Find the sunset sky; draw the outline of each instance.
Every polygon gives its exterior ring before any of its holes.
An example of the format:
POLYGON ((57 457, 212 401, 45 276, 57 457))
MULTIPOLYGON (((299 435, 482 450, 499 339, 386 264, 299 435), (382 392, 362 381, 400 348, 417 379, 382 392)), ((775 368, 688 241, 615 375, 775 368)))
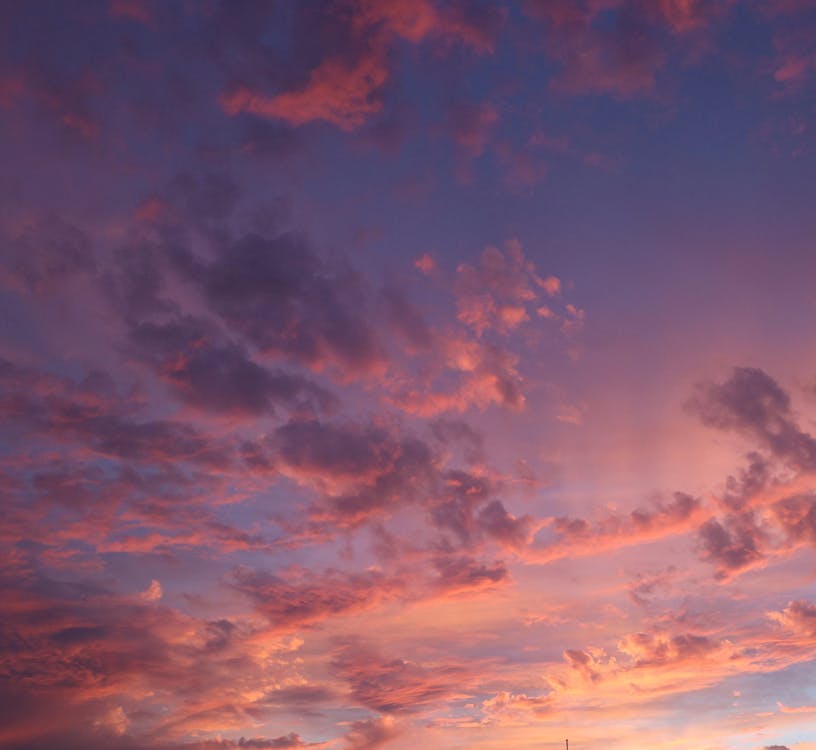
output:
POLYGON ((816 750, 816 0, 0 0, 0 747, 4 750, 558 750, 569 737, 571 750, 816 750))

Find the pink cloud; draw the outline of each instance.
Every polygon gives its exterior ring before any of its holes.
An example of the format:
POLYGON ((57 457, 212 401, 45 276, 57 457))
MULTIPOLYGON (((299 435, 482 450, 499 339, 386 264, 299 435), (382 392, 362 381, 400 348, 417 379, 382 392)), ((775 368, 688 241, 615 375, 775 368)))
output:
POLYGON ((527 309, 538 297, 537 288, 544 288, 548 295, 547 284, 551 287, 553 282, 547 282, 537 275, 534 264, 525 258, 519 241, 509 240, 504 251, 495 247, 489 247, 484 250, 478 264, 462 263, 457 269, 456 291, 459 320, 471 327, 480 335, 490 329, 496 329, 500 332, 507 332, 528 319, 527 309))
POLYGON ((270 119, 281 119, 296 127, 317 120, 323 120, 347 131, 355 130, 381 111, 383 90, 393 76, 389 58, 394 41, 402 39, 417 45, 430 38, 440 43, 459 42, 469 46, 481 53, 492 52, 492 40, 503 19, 501 12, 466 13, 457 5, 441 10, 430 0, 412 2, 372 0, 358 0, 351 4, 350 36, 347 41, 350 54, 342 56, 327 56, 311 70, 304 86, 269 95, 247 86, 239 86, 222 94, 220 101, 225 112, 231 116, 246 113, 270 119))
POLYGON ((227 114, 234 116, 243 112, 269 118, 282 119, 296 126, 316 120, 324 120, 344 130, 353 130, 359 127, 372 115, 380 111, 383 103, 376 96, 389 77, 384 58, 377 51, 363 56, 352 64, 336 59, 325 59, 311 74, 308 82, 302 90, 283 93, 271 97, 243 88, 223 95, 220 102, 227 114))
POLYGON ((414 266, 424 274, 429 276, 436 268, 436 261, 430 254, 424 253, 417 258, 414 263, 414 266))
POLYGON ((550 82, 555 91, 576 95, 607 94, 623 99, 655 94, 657 86, 657 77, 665 69, 671 54, 683 53, 695 60, 708 48, 707 33, 727 12, 732 3, 719 3, 708 0, 646 0, 627 4, 619 0, 592 0, 581 2, 549 2, 545 0, 528 0, 525 8, 529 16, 546 22, 548 29, 548 42, 545 52, 560 64, 561 70, 550 82), (660 39, 667 33, 677 40, 676 47, 660 39))
POLYGON ((709 515, 699 500, 683 493, 675 493, 674 499, 668 503, 657 503, 651 508, 639 508, 627 514, 612 514, 593 522, 580 518, 565 517, 550 519, 547 525, 556 535, 551 541, 535 541, 528 551, 533 559, 544 561, 559 559, 566 556, 572 557, 597 554, 606 551, 653 541, 670 535, 686 533, 696 528, 700 521, 709 515))

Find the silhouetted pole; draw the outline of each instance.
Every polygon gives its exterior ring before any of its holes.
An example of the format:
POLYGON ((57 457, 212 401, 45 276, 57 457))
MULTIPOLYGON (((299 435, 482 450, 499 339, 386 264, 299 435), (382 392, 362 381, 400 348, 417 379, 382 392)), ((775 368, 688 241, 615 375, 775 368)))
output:
POLYGON ((569 750, 569 740, 567 739, 565 740, 566 744, 566 750, 569 750))

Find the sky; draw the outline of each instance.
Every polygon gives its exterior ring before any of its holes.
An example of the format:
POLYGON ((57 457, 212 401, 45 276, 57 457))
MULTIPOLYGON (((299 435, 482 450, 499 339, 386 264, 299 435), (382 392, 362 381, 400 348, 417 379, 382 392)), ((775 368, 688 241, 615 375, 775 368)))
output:
POLYGON ((572 750, 816 750, 816 359, 810 349, 816 316, 816 1, 794 0, 0 0, 0 748, 11 750, 414 750, 557 750, 569 739, 572 750))

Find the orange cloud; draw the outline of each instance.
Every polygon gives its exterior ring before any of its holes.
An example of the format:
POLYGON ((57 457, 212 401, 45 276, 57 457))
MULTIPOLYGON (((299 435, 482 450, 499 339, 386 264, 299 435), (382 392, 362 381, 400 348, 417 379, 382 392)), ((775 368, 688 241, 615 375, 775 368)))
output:
POLYGON ((563 517, 549 519, 544 525, 555 533, 555 538, 548 542, 536 541, 524 553, 531 561, 548 562, 568 556, 574 557, 599 554, 606 551, 653 541, 670 535, 686 533, 697 527, 701 520, 709 517, 700 500, 683 493, 675 493, 674 499, 667 504, 657 503, 651 508, 639 508, 625 515, 609 515, 593 523, 584 519, 563 517))

